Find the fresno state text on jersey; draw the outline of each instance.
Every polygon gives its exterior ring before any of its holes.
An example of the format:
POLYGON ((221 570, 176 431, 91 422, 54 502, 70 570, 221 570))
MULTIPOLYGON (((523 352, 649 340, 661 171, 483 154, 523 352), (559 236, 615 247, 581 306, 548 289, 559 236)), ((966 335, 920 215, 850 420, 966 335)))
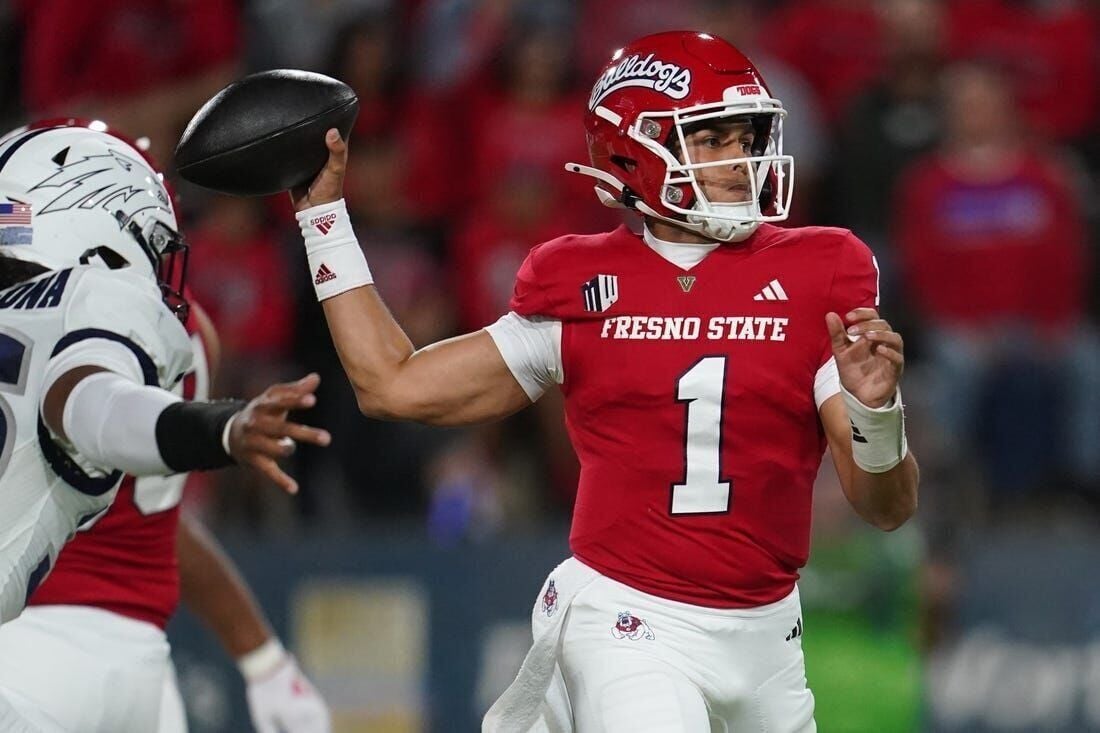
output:
POLYGON ((566 423, 582 466, 570 540, 576 557, 607 576, 661 597, 712 607, 750 607, 777 601, 790 592, 808 555, 812 486, 827 442, 816 410, 831 393, 819 388, 832 363, 825 314, 876 304, 877 276, 870 250, 847 230, 823 228, 784 229, 765 224, 744 243, 721 245, 688 271, 664 259, 624 226, 607 234, 565 237, 534 247, 519 272, 511 305, 516 314, 560 319, 566 423), (600 275, 615 298, 595 309, 585 290, 600 275))

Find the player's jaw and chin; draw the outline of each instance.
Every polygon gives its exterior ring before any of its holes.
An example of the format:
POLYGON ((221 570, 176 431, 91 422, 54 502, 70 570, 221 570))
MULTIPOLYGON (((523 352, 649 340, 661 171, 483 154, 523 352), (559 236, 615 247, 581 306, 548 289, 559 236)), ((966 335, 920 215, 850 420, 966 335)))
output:
MULTIPOLYGON (((753 188, 748 168, 751 162, 746 151, 733 159, 721 150, 714 150, 699 144, 697 137, 711 134, 711 130, 726 130, 719 133, 724 137, 737 137, 737 133, 747 132, 751 127, 732 119, 694 133, 688 139, 688 156, 677 152, 678 144, 669 145, 671 151, 684 164, 708 164, 694 170, 693 175, 698 190, 710 206, 721 208, 747 204, 753 199, 753 188)), ((647 225, 652 231, 655 227, 660 238, 675 242, 693 243, 722 241, 704 232, 669 220, 665 226, 659 221, 647 216, 647 225)))

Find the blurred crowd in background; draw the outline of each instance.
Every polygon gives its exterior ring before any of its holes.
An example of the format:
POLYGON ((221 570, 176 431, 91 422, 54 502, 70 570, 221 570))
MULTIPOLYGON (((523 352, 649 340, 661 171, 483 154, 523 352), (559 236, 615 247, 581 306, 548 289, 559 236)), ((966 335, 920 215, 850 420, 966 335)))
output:
MULTIPOLYGON (((1059 511, 1085 517, 1100 508, 1100 347, 1095 259, 1100 178, 1100 3, 1086 0, 678 0, 11 0, 0 3, 0 117, 10 128, 32 118, 74 116, 102 119, 128 135, 149 138, 152 154, 171 175, 172 148, 191 115, 217 90, 247 71, 291 67, 325 72, 353 86, 362 105, 353 135, 345 197, 384 300, 417 346, 484 326, 506 311, 516 270, 531 245, 566 232, 596 232, 619 224, 622 215, 599 205, 588 179, 563 172, 566 161, 588 162, 581 118, 589 88, 613 49, 635 37, 664 29, 699 29, 722 36, 748 53, 789 112, 783 143, 798 168, 792 223, 849 227, 873 248, 881 268, 882 312, 906 338, 909 434, 924 471, 918 525, 926 545, 926 603, 950 596, 952 547, 970 530, 1021 515, 1059 511)), ((335 442, 327 451, 300 450, 293 463, 303 494, 290 501, 236 473, 216 480, 234 484, 228 492, 197 486, 190 499, 214 523, 280 533, 399 522, 423 525, 438 543, 448 544, 567 518, 578 471, 555 394, 504 423, 460 431, 371 421, 359 415, 313 296, 297 228, 286 198, 236 200, 175 182, 191 250, 190 288, 220 330, 223 352, 216 392, 250 397, 271 380, 318 370, 324 381, 311 420, 333 431, 335 442)))

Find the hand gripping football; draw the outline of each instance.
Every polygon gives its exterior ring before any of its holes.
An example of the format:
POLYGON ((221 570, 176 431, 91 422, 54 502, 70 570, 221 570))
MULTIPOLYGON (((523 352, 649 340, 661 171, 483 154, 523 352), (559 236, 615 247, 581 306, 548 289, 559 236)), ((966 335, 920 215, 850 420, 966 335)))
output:
POLYGON ((189 122, 175 150, 176 169, 181 177, 200 186, 224 193, 241 196, 259 196, 271 194, 309 183, 325 164, 328 154, 324 140, 326 131, 335 126, 346 140, 358 113, 359 102, 352 89, 338 80, 313 72, 285 69, 255 73, 233 82, 205 103, 189 122))

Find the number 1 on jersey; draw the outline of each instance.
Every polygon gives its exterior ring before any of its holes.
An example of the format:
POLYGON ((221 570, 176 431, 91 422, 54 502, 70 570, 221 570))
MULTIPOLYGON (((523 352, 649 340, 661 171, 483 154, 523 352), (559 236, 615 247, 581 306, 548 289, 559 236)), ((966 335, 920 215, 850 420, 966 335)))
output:
POLYGON ((673 515, 690 514, 723 513, 730 509, 731 481, 720 479, 721 426, 726 362, 725 356, 703 357, 680 377, 677 383, 677 402, 686 402, 685 475, 683 482, 672 485, 671 511, 673 515))

